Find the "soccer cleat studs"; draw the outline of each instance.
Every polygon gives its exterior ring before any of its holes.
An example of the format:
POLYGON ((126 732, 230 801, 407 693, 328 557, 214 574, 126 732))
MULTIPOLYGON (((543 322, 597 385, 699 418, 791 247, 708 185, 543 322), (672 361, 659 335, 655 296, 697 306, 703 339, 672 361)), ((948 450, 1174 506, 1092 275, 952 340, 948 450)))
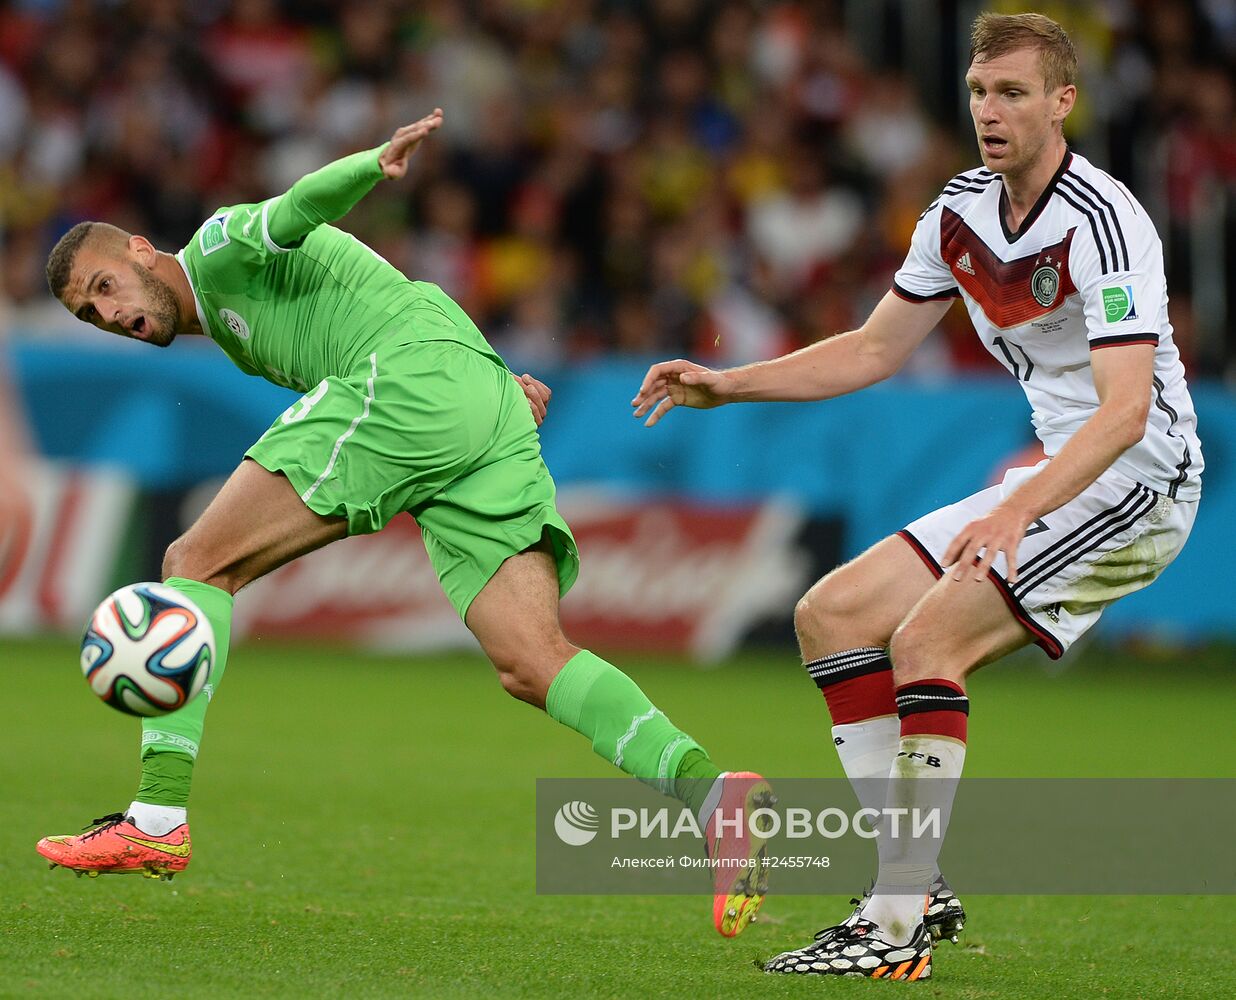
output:
POLYGON ((717 824, 716 818, 741 816, 744 820, 760 809, 771 809, 777 800, 766 780, 752 772, 731 772, 724 775, 720 801, 704 825, 708 857, 716 866, 713 873, 714 895, 714 924, 718 932, 727 938, 737 936, 753 921, 764 900, 768 884, 766 836, 771 820, 763 816, 764 824, 741 822, 735 830, 732 824, 717 824))
POLYGON ((942 876, 937 876, 931 887, 924 911, 924 925, 934 941, 947 940, 954 944, 958 944, 958 937, 964 928, 967 917, 961 902, 942 876))

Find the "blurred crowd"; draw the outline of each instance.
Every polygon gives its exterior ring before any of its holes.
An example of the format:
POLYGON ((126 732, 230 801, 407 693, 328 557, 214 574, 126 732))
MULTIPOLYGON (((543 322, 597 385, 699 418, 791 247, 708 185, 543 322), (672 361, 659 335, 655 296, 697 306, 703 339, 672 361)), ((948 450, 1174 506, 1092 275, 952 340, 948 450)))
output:
MULTIPOLYGON (((410 276, 437 282, 461 303, 498 347, 532 370, 604 353, 683 355, 724 365, 772 356, 857 324, 887 289, 919 214, 953 174, 979 162, 959 82, 973 3, 915 0, 916 16, 935 17, 949 46, 928 52, 902 16, 911 1, 715 2, 708 0, 285 0, 28 1, 0 3, 0 331, 62 331, 72 320, 47 296, 42 271, 48 248, 81 218, 105 219, 177 250, 216 206, 268 198, 328 159, 381 142, 395 128, 441 105, 446 126, 420 150, 411 183, 381 186, 342 223, 410 276)), ((1069 129, 1075 147, 1128 182, 1158 220, 1168 249, 1173 321, 1192 370, 1236 375, 1231 289, 1236 247, 1233 205, 1236 182, 1236 0, 1109 0, 1038 5, 1069 27, 1081 52, 1083 100, 1069 129)), ((957 306, 914 364, 940 371, 989 364, 957 306)))

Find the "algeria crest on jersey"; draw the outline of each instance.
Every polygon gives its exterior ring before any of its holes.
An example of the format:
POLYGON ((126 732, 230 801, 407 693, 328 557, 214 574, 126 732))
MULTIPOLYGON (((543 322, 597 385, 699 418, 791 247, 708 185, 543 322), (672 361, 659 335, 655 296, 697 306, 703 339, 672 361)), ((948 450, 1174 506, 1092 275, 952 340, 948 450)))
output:
POLYGON ((247 341, 251 335, 250 329, 244 318, 234 311, 223 307, 219 312, 220 317, 231 332, 240 339, 247 341))

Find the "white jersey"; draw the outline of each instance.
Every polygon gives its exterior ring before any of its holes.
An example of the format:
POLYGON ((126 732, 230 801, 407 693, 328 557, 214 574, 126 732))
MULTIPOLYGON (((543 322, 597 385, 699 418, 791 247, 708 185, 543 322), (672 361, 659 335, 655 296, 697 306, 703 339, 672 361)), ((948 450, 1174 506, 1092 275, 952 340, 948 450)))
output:
POLYGON ((1049 457, 1099 408, 1089 352, 1126 344, 1155 344, 1153 395, 1144 438, 1114 461, 1113 467, 1163 495, 1184 500, 1198 498, 1203 460, 1196 432, 1196 417, 1168 318, 1162 246, 1149 216, 1122 184, 1070 151, 1016 234, 1007 228, 1002 179, 982 167, 957 175, 920 218, 906 260, 893 281, 894 293, 913 302, 962 296, 981 342, 1020 382, 1032 409, 1033 425, 1049 457))

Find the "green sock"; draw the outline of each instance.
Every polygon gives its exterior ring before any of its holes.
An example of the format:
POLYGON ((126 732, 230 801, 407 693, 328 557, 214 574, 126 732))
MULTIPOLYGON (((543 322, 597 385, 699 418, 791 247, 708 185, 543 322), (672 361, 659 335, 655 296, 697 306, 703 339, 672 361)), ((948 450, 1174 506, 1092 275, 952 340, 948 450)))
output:
POLYGON ((721 772, 702 750, 692 749, 685 754, 679 764, 675 776, 675 788, 673 794, 691 808, 692 812, 697 816, 715 781, 721 772))
POLYGON ((555 720, 590 739, 595 752, 634 777, 686 802, 683 792, 690 788, 691 797, 703 781, 684 781, 682 792, 674 788, 685 760, 691 757, 692 777, 707 778, 709 768, 713 777, 721 772, 709 763, 705 750, 689 736, 676 728, 660 710, 656 709, 635 682, 613 666, 585 649, 567 662, 551 684, 546 699, 546 712, 555 720))
POLYGON ((201 694, 181 709, 163 716, 146 718, 142 721, 142 774, 136 800, 155 805, 187 807, 194 762, 198 754, 207 708, 222 679, 228 654, 233 597, 224 590, 195 581, 173 577, 166 580, 165 584, 182 592, 197 604, 211 624, 215 635, 216 655, 210 678, 201 694))
POLYGON ((156 805, 187 807, 194 763, 194 759, 186 754, 165 750, 148 750, 143 753, 141 780, 135 801, 156 805))

